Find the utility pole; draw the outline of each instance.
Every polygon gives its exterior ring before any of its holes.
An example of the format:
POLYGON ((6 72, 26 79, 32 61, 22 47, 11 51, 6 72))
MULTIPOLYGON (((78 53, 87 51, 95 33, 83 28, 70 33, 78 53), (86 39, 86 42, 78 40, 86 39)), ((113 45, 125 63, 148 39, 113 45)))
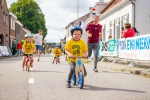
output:
POLYGON ((77 24, 79 24, 79 19, 78 21, 79 15, 79 0, 77 0, 77 24))

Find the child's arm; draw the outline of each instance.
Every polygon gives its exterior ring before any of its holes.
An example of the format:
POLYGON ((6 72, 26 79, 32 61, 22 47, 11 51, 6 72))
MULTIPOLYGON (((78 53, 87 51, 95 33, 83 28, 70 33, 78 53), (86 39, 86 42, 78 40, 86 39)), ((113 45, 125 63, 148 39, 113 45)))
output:
POLYGON ((70 57, 74 57, 74 55, 72 55, 69 51, 65 50, 66 54, 70 57))
POLYGON ((88 51, 86 51, 88 50, 84 51, 84 54, 83 52, 85 59, 88 55, 88 51))

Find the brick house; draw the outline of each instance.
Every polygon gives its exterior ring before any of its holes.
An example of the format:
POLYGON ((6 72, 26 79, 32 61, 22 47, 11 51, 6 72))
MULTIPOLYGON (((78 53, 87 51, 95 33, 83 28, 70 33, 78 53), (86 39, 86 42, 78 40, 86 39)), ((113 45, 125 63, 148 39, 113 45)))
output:
POLYGON ((0 0, 0 40, 1 38, 4 45, 9 45, 9 14, 6 0, 0 0))
POLYGON ((15 38, 16 39, 15 25, 17 20, 17 18, 13 13, 9 12, 9 27, 10 25, 9 30, 9 42, 10 46, 9 44, 10 48, 12 46, 12 42, 15 38))
POLYGON ((21 34, 23 33, 23 29, 21 28, 23 28, 23 24, 18 20, 17 20, 15 25, 16 35, 16 39, 17 41, 21 41, 22 35, 21 34))

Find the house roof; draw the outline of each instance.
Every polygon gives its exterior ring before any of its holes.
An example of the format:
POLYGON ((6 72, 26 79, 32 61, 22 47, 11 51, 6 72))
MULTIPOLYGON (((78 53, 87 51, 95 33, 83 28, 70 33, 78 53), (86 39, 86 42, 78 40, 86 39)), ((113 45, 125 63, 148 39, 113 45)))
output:
POLYGON ((104 8, 99 12, 102 13, 103 13, 114 7, 119 4, 119 3, 123 1, 124 0, 110 0, 109 3, 104 7, 106 8, 104 8))
POLYGON ((79 22, 84 21, 90 17, 90 13, 88 13, 83 16, 69 23, 65 28, 66 29, 71 25, 73 25, 77 24, 78 20, 79 22))
POLYGON ((18 18, 11 12, 9 12, 9 16, 10 15, 16 19, 18 18))
POLYGON ((28 29, 23 27, 22 28, 26 33, 30 33, 32 32, 28 29))

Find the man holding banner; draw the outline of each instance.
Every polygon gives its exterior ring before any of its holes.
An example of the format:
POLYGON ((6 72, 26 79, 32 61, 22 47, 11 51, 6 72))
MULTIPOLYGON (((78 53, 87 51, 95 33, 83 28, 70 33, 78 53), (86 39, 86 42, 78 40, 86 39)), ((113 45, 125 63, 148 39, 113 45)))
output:
POLYGON ((94 67, 93 71, 97 72, 98 71, 97 67, 98 57, 98 47, 99 39, 101 35, 102 26, 98 23, 99 21, 99 16, 97 15, 96 14, 93 18, 93 22, 88 24, 85 29, 84 32, 88 37, 87 41, 88 43, 88 57, 91 57, 92 51, 93 49, 94 53, 94 67))

